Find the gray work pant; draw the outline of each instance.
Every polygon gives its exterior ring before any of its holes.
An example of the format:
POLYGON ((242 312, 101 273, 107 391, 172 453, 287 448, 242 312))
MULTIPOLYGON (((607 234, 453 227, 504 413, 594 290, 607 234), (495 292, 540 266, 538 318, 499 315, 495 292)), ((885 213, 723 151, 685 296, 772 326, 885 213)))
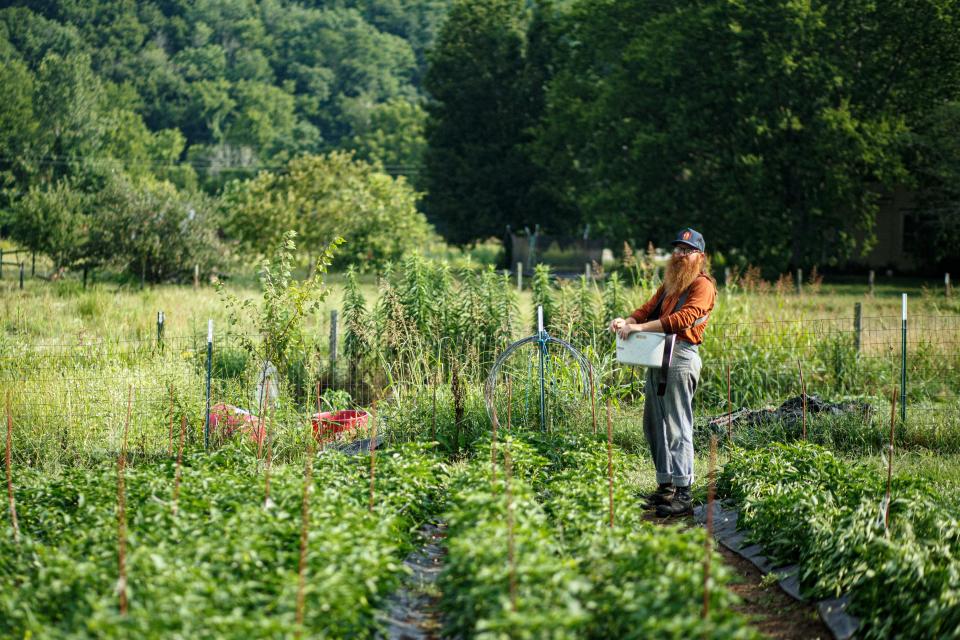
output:
POLYGON ((687 487, 693 483, 693 398, 699 379, 701 364, 697 346, 677 339, 667 378, 666 390, 663 396, 657 396, 657 388, 660 377, 660 368, 649 368, 646 376, 643 424, 646 437, 650 446, 655 466, 657 483, 670 483, 679 487, 687 487))

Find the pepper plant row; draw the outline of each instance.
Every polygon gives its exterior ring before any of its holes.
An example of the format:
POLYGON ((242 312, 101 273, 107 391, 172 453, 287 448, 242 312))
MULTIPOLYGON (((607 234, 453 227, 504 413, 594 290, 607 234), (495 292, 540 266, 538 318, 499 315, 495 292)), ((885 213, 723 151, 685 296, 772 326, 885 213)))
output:
MULTIPOLYGON (((16 495, 22 536, 18 545, 8 534, 0 537, 0 637, 88 638, 207 638, 288 637, 298 631, 295 620, 304 469, 299 465, 276 466, 271 477, 271 507, 265 508, 263 479, 247 454, 232 446, 213 454, 186 455, 177 515, 172 512, 173 463, 140 464, 127 470, 128 557, 127 562, 129 613, 123 617, 118 608, 116 469, 66 470, 56 478, 33 470, 18 475, 16 495)), ((311 499, 304 632, 307 637, 371 637, 376 629, 375 609, 403 575, 402 561, 417 523, 436 508, 440 459, 417 444, 377 454, 375 507, 369 512, 369 459, 326 452, 315 458, 314 491, 311 499)))
POLYGON ((850 594, 850 612, 862 619, 861 638, 960 638, 960 503, 954 498, 943 500, 913 478, 893 477, 889 510, 889 529, 885 524, 886 480, 813 444, 774 444, 757 450, 733 449, 717 485, 719 492, 740 504, 740 525, 750 530, 753 541, 764 544, 767 555, 777 563, 799 565, 801 581, 805 593, 817 599, 850 594))
MULTIPOLYGON (((489 447, 479 447, 474 460, 453 470, 448 495, 448 554, 441 584, 447 632, 454 637, 569 638, 752 638, 757 636, 731 608, 736 598, 724 586, 731 576, 714 556, 708 617, 702 619, 704 542, 703 531, 656 526, 644 521, 636 498, 618 485, 615 490, 615 526, 608 527, 607 453, 602 445, 588 438, 562 438, 533 435, 498 445, 496 476, 489 447), (508 499, 502 451, 510 452, 513 471, 508 499), (511 569, 508 523, 513 517, 513 565, 511 569)), ((618 454, 615 466, 622 469, 625 459, 618 454)))

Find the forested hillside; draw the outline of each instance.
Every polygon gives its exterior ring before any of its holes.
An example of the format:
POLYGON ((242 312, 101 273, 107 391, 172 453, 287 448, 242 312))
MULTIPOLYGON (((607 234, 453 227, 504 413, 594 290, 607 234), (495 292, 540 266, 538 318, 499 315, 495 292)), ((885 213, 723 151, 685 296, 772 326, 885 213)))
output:
MULTIPOLYGON (((116 261, 117 243, 128 244, 137 227, 149 226, 143 215, 163 201, 171 213, 155 232, 157 249, 138 246, 121 266, 148 278, 165 279, 202 258, 185 238, 181 255, 162 259, 159 240, 177 232, 213 242, 231 224, 219 201, 211 201, 230 180, 252 178, 259 170, 284 171, 295 156, 354 150, 354 160, 375 163, 392 175, 415 173, 424 144, 421 80, 426 67, 426 52, 445 13, 446 0, 347 0, 335 2, 216 0, 155 2, 65 1, 5 3, 0 12, 0 78, 5 94, 0 110, 0 209, 8 209, 5 227, 20 243, 50 256, 58 268, 91 266, 116 261)), ((398 206, 419 219, 410 187, 398 206)), ((351 229, 340 227, 335 230, 349 238, 351 229)), ((244 183, 231 188, 235 199, 244 183)))

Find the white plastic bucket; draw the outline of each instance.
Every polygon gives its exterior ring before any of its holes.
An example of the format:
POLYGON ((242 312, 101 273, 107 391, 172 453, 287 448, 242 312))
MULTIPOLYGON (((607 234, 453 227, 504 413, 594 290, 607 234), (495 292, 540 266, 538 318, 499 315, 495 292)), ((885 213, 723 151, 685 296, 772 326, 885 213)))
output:
POLYGON ((660 368, 662 364, 666 334, 653 332, 633 332, 625 340, 617 336, 616 341, 616 355, 619 363, 648 367, 660 368))

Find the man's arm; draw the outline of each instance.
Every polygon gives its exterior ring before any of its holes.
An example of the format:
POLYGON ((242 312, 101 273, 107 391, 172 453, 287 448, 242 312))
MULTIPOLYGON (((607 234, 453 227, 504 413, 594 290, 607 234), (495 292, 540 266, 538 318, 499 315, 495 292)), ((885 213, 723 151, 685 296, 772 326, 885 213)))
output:
POLYGON ((611 324, 610 328, 622 338, 626 338, 631 333, 639 331, 661 332, 662 328, 659 319, 655 318, 648 322, 644 322, 650 315, 654 311, 658 301, 663 293, 662 285, 645 304, 633 312, 625 319, 615 319, 611 324))
POLYGON ((647 302, 642 306, 631 313, 626 319, 628 323, 640 323, 648 319, 649 315, 653 312, 661 295, 663 295, 663 286, 661 285, 647 302))

